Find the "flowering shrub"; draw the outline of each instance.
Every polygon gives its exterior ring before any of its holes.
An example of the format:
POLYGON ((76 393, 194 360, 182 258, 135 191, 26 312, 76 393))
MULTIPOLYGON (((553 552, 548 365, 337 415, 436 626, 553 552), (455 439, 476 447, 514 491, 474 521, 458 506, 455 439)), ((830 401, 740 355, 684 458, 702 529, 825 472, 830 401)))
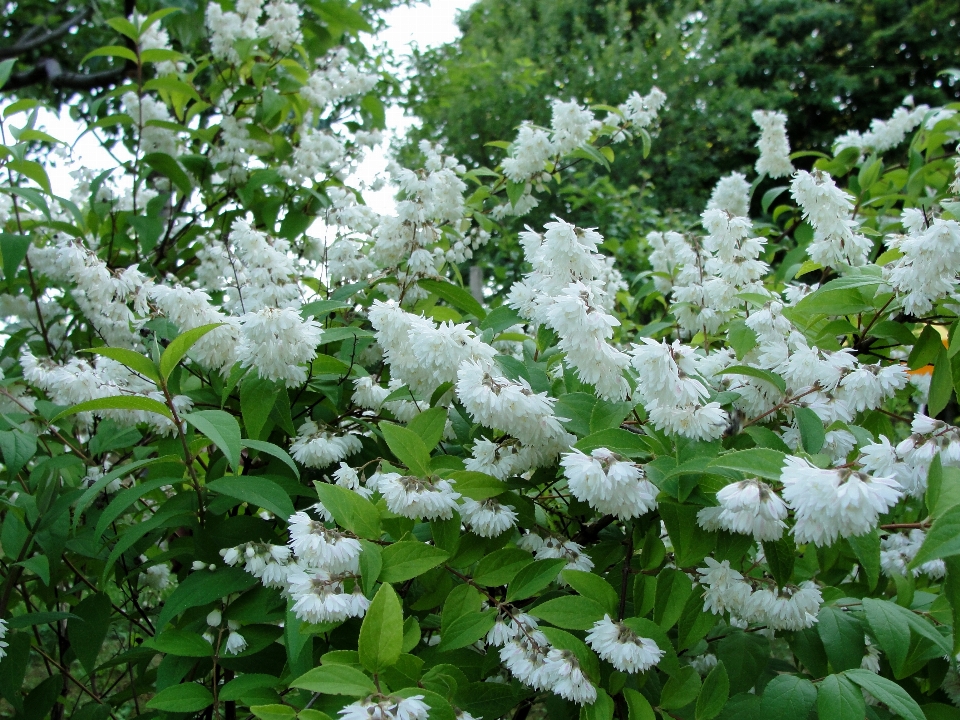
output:
POLYGON ((36 128, 35 102, 10 101, 4 115, 23 120, 3 147, 6 182, 0 189, 4 333, 0 447, 4 466, 0 611, 0 687, 7 709, 25 717, 173 716, 433 720, 501 717, 676 718, 950 718, 960 700, 955 619, 960 602, 960 430, 945 421, 956 415, 960 185, 954 155, 960 120, 954 109, 906 105, 865 132, 838 137, 835 155, 791 153, 781 113, 758 112, 760 177, 752 184, 740 173, 720 179, 698 228, 651 234, 649 276, 629 285, 601 250, 603 229, 578 229, 559 218, 520 237, 530 269, 493 308, 463 289, 458 268, 511 217, 522 216, 565 180, 574 161, 609 163, 616 143, 650 138, 667 98, 655 87, 615 108, 554 101, 550 128, 523 124, 497 169, 468 169, 427 143, 420 170, 396 169, 397 216, 378 216, 343 182, 364 148, 379 141, 375 71, 338 46, 316 59, 303 49, 295 5, 246 1, 207 10, 210 55, 193 59, 170 49, 159 14, 110 22, 136 49, 101 48, 137 65, 137 80, 104 97, 112 113, 90 125, 118 132, 117 168, 97 175, 79 169, 71 198, 54 195, 45 167, 56 140, 36 128))

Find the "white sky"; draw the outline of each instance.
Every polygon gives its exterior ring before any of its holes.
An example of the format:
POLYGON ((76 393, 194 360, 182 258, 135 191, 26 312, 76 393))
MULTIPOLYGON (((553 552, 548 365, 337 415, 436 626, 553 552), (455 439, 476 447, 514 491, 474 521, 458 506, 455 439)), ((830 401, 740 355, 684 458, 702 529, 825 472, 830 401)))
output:
MULTIPOLYGON (((475 0, 426 0, 411 7, 396 8, 385 15, 387 27, 376 36, 366 36, 364 40, 368 46, 384 43, 398 55, 409 54, 413 44, 423 49, 453 41, 460 33, 455 23, 457 12, 471 6, 475 0)), ((115 166, 115 162, 89 133, 75 143, 73 151, 77 164, 93 169, 104 169, 115 166)), ((385 174, 388 153, 386 147, 380 147, 369 153, 350 180, 351 185, 372 183, 377 176, 385 174)), ((71 144, 82 131, 82 127, 70 119, 66 111, 59 117, 47 112, 40 115, 40 126, 56 138, 71 144)), ((386 112, 387 142, 394 142, 404 134, 413 123, 413 119, 404 116, 402 109, 392 105, 386 112)), ((393 190, 387 185, 381 191, 364 193, 365 200, 375 211, 386 214, 394 212, 393 190)), ((69 196, 73 181, 66 167, 49 172, 54 193, 69 196)))

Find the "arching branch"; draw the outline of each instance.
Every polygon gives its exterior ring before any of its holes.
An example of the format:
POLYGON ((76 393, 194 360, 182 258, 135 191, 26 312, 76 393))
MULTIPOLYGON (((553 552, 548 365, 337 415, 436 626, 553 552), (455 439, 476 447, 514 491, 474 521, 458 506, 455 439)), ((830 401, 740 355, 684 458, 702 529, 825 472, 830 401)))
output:
POLYGON ((13 45, 8 47, 0 47, 0 60, 19 56, 31 51, 42 47, 68 33, 72 28, 88 19, 93 12, 90 6, 83 8, 59 26, 39 35, 32 31, 27 33, 13 45))

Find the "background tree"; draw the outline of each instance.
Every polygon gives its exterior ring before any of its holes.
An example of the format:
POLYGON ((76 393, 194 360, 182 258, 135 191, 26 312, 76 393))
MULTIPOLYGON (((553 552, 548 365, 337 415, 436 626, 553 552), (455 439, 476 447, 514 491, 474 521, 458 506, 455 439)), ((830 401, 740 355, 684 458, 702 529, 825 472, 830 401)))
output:
MULTIPOLYGON (((789 114, 789 134, 796 148, 827 150, 833 138, 851 128, 865 129, 874 117, 885 118, 911 91, 917 103, 939 104, 960 98, 960 86, 939 76, 944 69, 960 65, 960 1, 912 2, 897 0, 834 2, 819 0, 481 0, 461 17, 461 40, 417 55, 408 101, 409 110, 422 120, 422 127, 412 133, 408 154, 420 138, 444 139, 447 149, 469 163, 495 166, 499 151, 486 143, 513 137, 514 128, 525 118, 542 124, 549 119, 548 97, 619 104, 634 90, 645 92, 655 83, 669 96, 660 136, 664 151, 643 162, 639 146, 618 154, 612 175, 618 188, 653 182, 656 206, 698 213, 716 178, 729 171, 746 169, 754 164, 756 131, 749 114, 755 108, 776 108, 789 114)), ((559 201, 541 206, 541 215, 568 209, 559 201)))

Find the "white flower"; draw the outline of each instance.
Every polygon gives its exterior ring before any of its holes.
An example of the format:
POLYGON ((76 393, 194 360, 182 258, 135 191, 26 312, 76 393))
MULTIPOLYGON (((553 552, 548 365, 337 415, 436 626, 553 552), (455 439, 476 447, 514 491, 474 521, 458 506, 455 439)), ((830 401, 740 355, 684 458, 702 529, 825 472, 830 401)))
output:
POLYGON ((704 600, 704 610, 718 615, 729 612, 733 615, 742 616, 751 595, 751 588, 740 573, 730 567, 729 561, 725 560, 719 563, 712 558, 707 557, 703 560, 708 567, 698 569, 697 573, 701 576, 700 583, 705 587, 704 600))
POLYGON ((812 173, 800 170, 796 174, 791 182, 791 194, 803 210, 803 215, 815 229, 814 239, 807 250, 811 260, 826 266, 848 265, 863 266, 874 243, 857 231, 859 225, 852 219, 853 197, 838 187, 829 173, 817 170, 812 173))
POLYGON ((378 699, 373 696, 346 706, 339 711, 342 720, 428 720, 429 707, 423 702, 424 695, 415 695, 408 698, 386 697, 378 699))
POLYGON ((362 547, 356 539, 347 537, 337 530, 326 528, 321 522, 313 520, 306 512, 300 511, 289 518, 290 547, 298 558, 313 566, 320 567, 331 573, 356 572, 362 547))
POLYGON ((754 592, 748 602, 743 616, 745 620, 766 625, 775 630, 798 631, 811 626, 816 622, 822 598, 819 588, 810 581, 803 581, 798 588, 789 588, 775 589, 767 587, 754 592))
POLYGON ((617 670, 630 673, 643 672, 658 663, 662 658, 664 653, 654 640, 641 637, 623 623, 612 621, 609 615, 605 615, 603 620, 595 622, 586 635, 586 641, 597 653, 601 658, 611 663, 617 670))
POLYGON ((569 560, 564 569, 588 571, 595 567, 593 562, 580 545, 571 540, 561 540, 550 537, 544 540, 534 553, 536 559, 556 559, 563 558, 569 560))
POLYGON ((294 602, 292 610, 299 619, 312 623, 340 622, 350 617, 362 617, 369 606, 369 602, 356 585, 352 593, 345 593, 342 580, 322 570, 302 566, 292 571, 288 577, 288 591, 294 602))
POLYGON ((556 679, 554 673, 557 664, 547 665, 546 660, 551 647, 545 635, 538 630, 534 630, 518 634, 512 639, 506 642, 499 652, 501 662, 518 680, 538 691, 552 690, 556 679))
POLYGON ((489 498, 478 502, 469 498, 464 498, 459 510, 464 522, 470 525, 472 531, 479 536, 491 538, 498 536, 515 526, 517 521, 517 515, 512 506, 502 504, 495 498, 489 498))
POLYGON ((612 514, 623 520, 643 515, 656 507, 657 488, 644 478, 643 469, 633 463, 620 460, 615 454, 604 448, 597 448, 587 455, 577 450, 563 456, 561 463, 571 491, 576 498, 589 504, 603 514, 612 514))
POLYGON ((750 479, 727 485, 717 493, 717 499, 722 509, 718 519, 719 525, 732 532, 752 535, 758 541, 768 541, 780 539, 785 526, 784 520, 787 515, 786 505, 768 485, 758 479, 750 479))
POLYGON ((880 514, 888 511, 901 497, 901 487, 896 481, 888 478, 874 477, 859 472, 818 469, 800 457, 787 456, 781 477, 784 499, 794 512, 796 522, 793 532, 798 543, 812 542, 819 546, 831 545, 838 537, 851 537, 869 532, 877 523, 880 514))
POLYGON ((749 212, 749 197, 750 185, 743 174, 738 172, 734 172, 721 178, 717 183, 707 204, 707 210, 715 209, 721 210, 733 216, 747 216, 749 212))
POLYGON ((231 630, 228 635, 225 647, 225 652, 228 654, 238 654, 244 651, 247 647, 247 643, 244 637, 239 633, 231 630))
POLYGON ((283 382, 289 387, 304 384, 308 376, 304 366, 314 359, 322 331, 320 324, 313 320, 303 320, 295 309, 287 308, 272 308, 268 307, 256 312, 247 313, 241 317, 240 339, 237 348, 237 358, 244 367, 255 367, 262 378, 283 382))
POLYGON ((207 614, 206 620, 207 624, 212 627, 219 627, 222 621, 222 615, 220 611, 216 609, 207 614))
POLYGON ((290 451, 293 458, 307 467, 324 468, 362 450, 362 445, 357 435, 349 434, 337 436, 325 431, 321 431, 315 422, 309 420, 301 425, 296 436, 290 446, 290 451))
POLYGON ((761 175, 765 174, 772 178, 786 177, 794 173, 794 168, 790 160, 790 147, 785 128, 787 117, 781 112, 757 110, 752 113, 753 120, 761 130, 761 136, 757 145, 760 152, 760 156, 756 164, 756 172, 761 175))
POLYGON ((571 651, 554 648, 547 653, 544 672, 551 676, 553 681, 552 691, 564 698, 581 705, 595 703, 597 696, 596 687, 591 683, 583 672, 576 657, 571 651))
POLYGON ((457 508, 456 500, 462 496, 452 489, 452 482, 435 476, 428 479, 412 476, 401 476, 395 473, 381 475, 377 484, 377 489, 383 497, 390 512, 413 519, 450 519, 457 508))

